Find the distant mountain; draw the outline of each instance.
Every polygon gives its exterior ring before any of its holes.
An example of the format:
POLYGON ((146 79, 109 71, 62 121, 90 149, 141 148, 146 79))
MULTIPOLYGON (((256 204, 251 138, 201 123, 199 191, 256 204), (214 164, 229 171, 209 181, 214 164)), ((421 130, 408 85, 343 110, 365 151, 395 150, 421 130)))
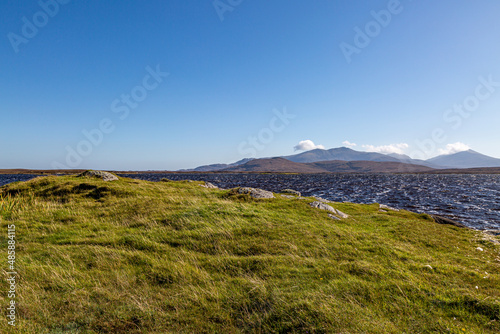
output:
POLYGON ((231 164, 217 164, 205 165, 197 167, 193 169, 184 169, 179 171, 186 172, 193 172, 191 171, 200 172, 204 172, 217 171, 232 167, 241 165, 255 159, 250 158, 246 158, 231 164))
POLYGON ((500 159, 494 158, 484 155, 472 150, 460 152, 453 154, 447 155, 443 155, 427 160, 427 162, 438 165, 448 168, 470 168, 493 167, 500 167, 500 159))
MULTIPOLYGON (((336 172, 341 170, 352 171, 358 167, 354 164, 341 165, 338 161, 347 162, 364 161, 360 169, 367 172, 370 168, 366 162, 389 162, 398 163, 401 165, 385 165, 389 170, 397 172, 398 168, 408 169, 408 172, 424 172, 427 170, 403 165, 422 166, 433 169, 477 168, 500 167, 500 159, 490 157, 471 150, 448 155, 443 155, 427 160, 412 159, 409 155, 391 153, 393 154, 384 154, 373 152, 362 152, 343 147, 326 150, 322 149, 316 149, 293 155, 278 157, 280 158, 252 159, 243 159, 232 164, 215 164, 202 166, 192 169, 181 171, 209 172, 210 171, 243 171, 246 169, 249 171, 263 171, 265 167, 273 169, 266 171, 293 172, 300 172, 299 170, 305 173, 312 172, 329 172, 332 168, 336 172), (328 166, 321 164, 302 166, 287 164, 283 159, 291 162, 303 164, 309 164, 323 162, 329 162, 328 166), (254 161, 253 164, 247 165, 248 163, 254 161)), ((378 167, 374 167, 377 172, 385 172, 378 167)))
POLYGON ((324 161, 342 160, 343 161, 388 161, 399 162, 399 160, 390 156, 373 152, 362 152, 353 150, 345 147, 335 148, 327 150, 320 149, 316 149, 298 154, 289 156, 282 157, 294 162, 306 163, 324 161))
POLYGON ((267 159, 256 159, 242 165, 228 168, 222 171, 247 172, 283 172, 306 173, 405 173, 428 172, 435 170, 424 166, 407 164, 399 162, 353 161, 343 161, 339 160, 331 161, 325 161, 309 163, 298 163, 282 158, 269 158, 267 159))
POLYGON ((275 157, 277 158, 273 158, 255 159, 246 163, 242 165, 231 167, 224 169, 224 171, 245 172, 279 172, 302 173, 324 173, 329 171, 317 166, 294 162, 283 158, 275 157))
POLYGON ((323 168, 329 172, 340 173, 411 173, 430 172, 436 170, 425 166, 398 162, 386 161, 379 162, 377 161, 324 161, 322 162, 309 163, 305 165, 312 165, 323 168))
POLYGON ((444 167, 425 160, 415 159, 414 159, 409 156, 404 154, 392 153, 391 154, 387 154, 387 156, 394 158, 403 163, 420 165, 438 169, 440 168, 444 168, 444 167))

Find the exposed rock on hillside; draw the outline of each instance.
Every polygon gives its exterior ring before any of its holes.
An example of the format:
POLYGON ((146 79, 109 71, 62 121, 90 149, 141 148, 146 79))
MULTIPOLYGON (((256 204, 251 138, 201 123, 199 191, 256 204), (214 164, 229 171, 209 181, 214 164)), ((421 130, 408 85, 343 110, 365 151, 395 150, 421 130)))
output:
POLYGON ((243 187, 245 188, 239 188, 238 192, 241 194, 249 194, 254 198, 260 199, 265 198, 275 198, 273 193, 262 189, 253 188, 247 187, 243 187))
POLYGON ((96 171, 88 170, 90 171, 86 171, 78 175, 80 177, 90 177, 99 178, 103 180, 104 181, 115 181, 120 179, 115 175, 111 173, 102 171, 96 171))

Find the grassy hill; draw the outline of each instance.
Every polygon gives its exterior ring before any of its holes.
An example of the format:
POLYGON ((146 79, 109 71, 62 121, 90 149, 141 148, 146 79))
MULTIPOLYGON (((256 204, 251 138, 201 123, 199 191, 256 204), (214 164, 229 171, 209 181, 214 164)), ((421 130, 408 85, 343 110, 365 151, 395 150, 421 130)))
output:
MULTIPOLYGON (((314 200, 280 197, 258 200, 231 190, 206 189, 198 182, 149 182, 122 178, 112 182, 72 176, 48 176, 0 187, 0 244, 6 263, 7 225, 16 225, 17 313, 16 333, 424 333, 435 332, 458 333, 498 333, 500 329, 500 247, 481 232, 436 223, 427 215, 405 212, 380 212, 378 206, 335 203, 334 207, 351 216, 338 222, 327 217, 327 212, 308 206, 314 200)), ((8 301, 6 294, 1 293, 0 302, 4 311, 8 301)), ((2 319, 1 332, 7 332, 6 320, 2 319)), ((0 289, 8 290, 6 280, 1 280, 0 289)))

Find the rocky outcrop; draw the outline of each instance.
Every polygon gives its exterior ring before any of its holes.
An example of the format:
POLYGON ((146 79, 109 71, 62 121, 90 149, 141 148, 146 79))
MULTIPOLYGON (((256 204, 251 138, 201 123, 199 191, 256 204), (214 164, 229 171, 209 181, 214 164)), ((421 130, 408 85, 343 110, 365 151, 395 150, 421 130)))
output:
POLYGON ((325 203, 333 203, 332 201, 316 196, 314 196, 315 199, 320 202, 325 203))
MULTIPOLYGON (((382 204, 380 204, 379 207, 380 210, 384 210, 388 211, 387 210, 398 212, 401 210, 382 204)), ((382 212, 384 211, 380 211, 382 212)))
POLYGON ((342 220, 340 218, 332 214, 328 214, 328 217, 334 220, 342 220))
POLYGON ((323 203, 319 201, 315 201, 311 203, 308 204, 312 207, 317 208, 321 210, 325 210, 330 212, 345 219, 349 217, 348 215, 338 210, 327 204, 323 203))
POLYGON ((248 194, 252 197, 258 199, 262 199, 275 198, 274 194, 271 192, 261 189, 256 188, 244 187, 245 188, 240 188, 238 189, 238 193, 243 194, 248 194))
POLYGON ((104 181, 115 181, 120 179, 115 175, 111 173, 102 171, 98 171, 88 170, 78 175, 78 177, 88 177, 99 178, 103 180, 104 181))
POLYGON ((205 180, 205 184, 199 185, 202 187, 212 189, 218 189, 218 187, 213 184, 209 182, 206 182, 205 180))

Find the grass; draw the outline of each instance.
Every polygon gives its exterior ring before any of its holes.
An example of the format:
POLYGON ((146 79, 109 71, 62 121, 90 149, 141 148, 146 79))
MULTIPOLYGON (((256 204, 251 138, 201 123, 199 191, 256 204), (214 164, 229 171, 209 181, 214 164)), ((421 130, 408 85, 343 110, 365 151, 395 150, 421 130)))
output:
MULTIPOLYGON (((348 219, 335 221, 327 217, 327 212, 311 208, 306 200, 281 198, 259 201, 229 190, 204 189, 199 182, 149 182, 123 178, 113 182, 70 176, 48 176, 0 187, 1 249, 7 250, 7 225, 16 224, 17 313, 16 332, 28 333, 496 333, 500 332, 500 247, 477 231, 436 224, 429 216, 405 211, 383 213, 378 211, 378 206, 336 203, 334 207, 350 215, 348 219)), ((9 301, 5 293, 0 295, 0 305, 6 306, 9 301)), ((0 284, 1 291, 8 291, 4 278, 0 284)))

